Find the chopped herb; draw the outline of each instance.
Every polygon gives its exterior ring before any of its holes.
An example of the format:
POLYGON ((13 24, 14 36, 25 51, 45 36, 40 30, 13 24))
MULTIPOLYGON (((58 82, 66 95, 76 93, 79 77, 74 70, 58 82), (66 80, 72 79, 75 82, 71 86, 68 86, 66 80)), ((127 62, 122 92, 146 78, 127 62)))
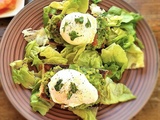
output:
POLYGON ((59 79, 54 87, 56 91, 60 91, 61 87, 62 89, 63 84, 62 83, 62 79, 60 79, 60 81, 59 79))
POLYGON ((81 36, 79 35, 78 34, 76 31, 71 31, 69 34, 70 37, 72 41, 76 38, 81 36))
POLYGON ((72 95, 72 92, 70 90, 67 95, 67 99, 70 99, 72 95))
POLYGON ((70 90, 67 95, 67 99, 70 99, 73 93, 76 93, 77 89, 78 90, 75 84, 76 83, 72 83, 72 81, 70 85, 70 90))
POLYGON ((87 22, 85 25, 87 28, 91 27, 91 22, 90 24, 89 18, 87 22))
POLYGON ((75 22, 78 23, 83 24, 84 20, 83 17, 78 17, 80 18, 75 18, 75 22))
POLYGON ((72 83, 70 84, 72 93, 76 93, 77 89, 78 90, 75 84, 75 83, 70 82, 72 83))
POLYGON ((66 22, 65 23, 65 24, 63 28, 63 32, 65 32, 65 30, 66 26, 70 23, 66 22))

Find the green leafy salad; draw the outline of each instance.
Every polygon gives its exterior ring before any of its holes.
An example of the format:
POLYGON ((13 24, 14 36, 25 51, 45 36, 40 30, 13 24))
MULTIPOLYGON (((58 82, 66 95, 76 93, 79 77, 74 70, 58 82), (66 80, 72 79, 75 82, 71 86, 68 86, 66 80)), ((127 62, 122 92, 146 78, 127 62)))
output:
POLYGON ((24 38, 27 42, 25 49, 24 59, 15 61, 10 64, 12 71, 12 76, 15 83, 20 84, 27 89, 31 90, 30 104, 34 112, 37 111, 44 116, 55 104, 60 104, 62 109, 67 109, 85 120, 96 120, 96 115, 98 110, 98 106, 103 104, 108 105, 115 104, 135 99, 136 98, 129 89, 123 84, 119 82, 123 74, 126 69, 136 69, 144 67, 144 60, 143 45, 136 35, 136 23, 142 18, 139 14, 128 11, 115 6, 110 7, 107 11, 99 7, 97 3, 101 1, 101 0, 89 2, 89 0, 66 0, 59 2, 54 1, 43 8, 43 27, 36 30, 28 28, 22 31, 24 38))

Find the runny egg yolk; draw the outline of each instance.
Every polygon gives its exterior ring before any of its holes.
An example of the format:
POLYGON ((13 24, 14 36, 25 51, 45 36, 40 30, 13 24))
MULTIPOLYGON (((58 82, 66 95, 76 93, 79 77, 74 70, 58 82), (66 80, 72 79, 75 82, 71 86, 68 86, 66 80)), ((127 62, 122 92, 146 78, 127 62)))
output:
POLYGON ((89 44, 93 42, 94 40, 95 35, 97 31, 97 22, 96 18, 93 17, 93 16, 89 14, 85 14, 77 12, 72 12, 74 13, 71 13, 65 16, 62 21, 60 27, 60 33, 63 39, 68 43, 74 45, 89 44))
POLYGON ((55 103, 62 104, 66 107, 74 107, 78 106, 82 104, 88 104, 96 102, 98 98, 98 94, 97 90, 87 79, 85 75, 75 70, 69 69, 65 69, 58 71, 51 79, 51 80, 48 85, 50 94, 52 99, 55 103))

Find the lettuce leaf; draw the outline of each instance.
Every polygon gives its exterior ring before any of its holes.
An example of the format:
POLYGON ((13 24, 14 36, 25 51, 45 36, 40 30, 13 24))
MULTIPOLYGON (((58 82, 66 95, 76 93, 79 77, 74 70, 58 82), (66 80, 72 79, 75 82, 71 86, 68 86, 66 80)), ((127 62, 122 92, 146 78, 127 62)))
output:
POLYGON ((135 29, 136 23, 138 20, 142 19, 142 18, 139 14, 127 11, 118 7, 114 6, 113 6, 106 12, 104 12, 97 17, 98 24, 97 41, 97 45, 92 47, 96 48, 100 48, 104 46, 105 44, 108 46, 112 44, 113 43, 119 44, 123 49, 127 49, 129 47, 136 41, 137 37, 136 38, 136 33, 135 29))
POLYGON ((135 27, 133 23, 129 23, 125 24, 121 24, 121 27, 120 25, 121 30, 127 31, 125 32, 128 34, 134 36, 136 35, 135 27))
POLYGON ((72 64, 76 62, 79 56, 85 49, 85 45, 81 45, 75 46, 71 45, 68 45, 61 51, 61 55, 68 60, 68 64, 72 64))
POLYGON ((109 77, 113 78, 120 79, 124 71, 127 67, 128 63, 128 59, 125 52, 120 45, 114 43, 112 44, 108 47, 104 49, 102 49, 101 56, 102 60, 104 64, 104 67, 108 70, 112 71, 113 72, 109 74, 109 77), (114 67, 113 65, 114 63, 114 67), (114 73, 116 74, 113 74, 114 73))
POLYGON ((45 115, 49 110, 50 109, 54 106, 54 103, 53 102, 49 102, 39 97, 39 92, 36 92, 32 94, 30 100, 30 104, 34 112, 35 110, 35 112, 38 111, 41 115, 45 115))
POLYGON ((22 32, 24 35, 24 39, 28 42, 35 40, 37 43, 37 44, 41 46, 42 44, 43 46, 49 43, 49 41, 46 33, 44 28, 42 27, 41 29, 37 30, 33 30, 30 28, 23 30, 22 32))
POLYGON ((133 44, 131 47, 126 50, 126 54, 128 59, 128 64, 127 68, 130 69, 140 68, 144 67, 144 54, 142 50, 138 47, 136 46, 138 45, 133 44))
POLYGON ((79 12, 86 13, 87 9, 88 11, 89 0, 65 0, 67 1, 59 2, 55 2, 55 1, 50 4, 49 6, 56 9, 61 10, 62 10, 62 14, 68 14, 74 12, 79 12))
POLYGON ((106 86, 105 90, 106 92, 104 96, 107 96, 105 97, 101 100, 102 105, 103 104, 109 105, 112 104, 116 104, 116 103, 128 101, 136 98, 131 92, 129 88, 123 84, 121 83, 114 83, 111 79, 107 77, 106 80, 106 86))
POLYGON ((106 20, 107 18, 107 26, 109 27, 113 26, 112 27, 120 26, 123 18, 121 17, 123 16, 111 15, 107 15, 106 20))
POLYGON ((41 60, 46 64, 46 63, 49 64, 66 64, 68 60, 65 58, 63 58, 61 54, 57 51, 51 47, 50 46, 46 46, 40 53, 40 56, 45 57, 45 58, 41 60))
POLYGON ((107 39, 108 37, 108 45, 111 45, 113 43, 119 44, 123 49, 127 49, 129 47, 134 43, 135 39, 133 36, 134 35, 127 34, 127 32, 126 32, 120 28, 111 28, 110 30, 109 28, 107 39))
POLYGON ((97 107, 89 107, 91 108, 81 109, 73 109, 75 108, 69 109, 69 110, 73 112, 75 114, 80 117, 84 120, 97 120, 96 117, 98 109, 97 107))
POLYGON ((108 11, 109 14, 120 15, 121 15, 122 9, 118 7, 114 6, 112 6, 108 11))
POLYGON ((114 62, 118 64, 120 67, 121 65, 123 69, 125 69, 127 65, 128 61, 125 51, 122 49, 120 45, 113 43, 113 44, 104 49, 102 49, 101 56, 103 63, 107 63, 105 64, 109 63, 114 62))
POLYGON ((12 77, 15 83, 20 84, 26 88, 29 89, 33 89, 36 84, 38 80, 37 76, 36 78, 33 71, 29 71, 29 69, 27 63, 22 60, 18 60, 16 61, 15 61, 11 63, 10 64, 10 65, 12 69, 12 77))
POLYGON ((41 58, 40 60, 38 55, 41 50, 41 49, 36 41, 35 40, 30 42, 29 42, 25 48, 25 53, 26 51, 25 55, 25 58, 28 59, 29 62, 32 62, 32 65, 42 64, 41 58))
POLYGON ((108 14, 113 16, 117 15, 122 17, 122 21, 121 22, 125 23, 129 23, 130 22, 134 23, 143 18, 142 17, 142 16, 137 13, 127 11, 127 10, 114 6, 113 6, 108 10, 108 14))
POLYGON ((85 50, 84 52, 80 54, 80 55, 75 63, 79 65, 80 66, 90 67, 95 68, 102 68, 103 67, 101 58, 98 52, 97 51, 89 50, 85 50))
POLYGON ((39 46, 44 46, 49 43, 49 40, 46 33, 44 28, 43 27, 39 30, 38 31, 35 39, 39 46))
MULTIPOLYGON (((137 39, 136 34, 136 29, 135 31, 136 24, 138 21, 138 20, 142 19, 142 16, 137 13, 130 12, 124 9, 118 8, 120 7, 113 6, 106 12, 105 12, 98 16, 97 20, 99 21, 98 24, 100 26, 102 26, 98 28, 98 31, 100 31, 98 34, 98 41, 101 45, 105 44, 108 46, 112 44, 113 43, 119 44, 124 50, 130 47, 136 40, 137 39), (102 31, 103 29, 107 31, 104 32, 102 31), (99 36, 103 36, 103 38, 101 37, 99 36), (102 41, 104 42, 101 42, 102 41)), ((98 43, 97 47, 99 45, 98 43)))

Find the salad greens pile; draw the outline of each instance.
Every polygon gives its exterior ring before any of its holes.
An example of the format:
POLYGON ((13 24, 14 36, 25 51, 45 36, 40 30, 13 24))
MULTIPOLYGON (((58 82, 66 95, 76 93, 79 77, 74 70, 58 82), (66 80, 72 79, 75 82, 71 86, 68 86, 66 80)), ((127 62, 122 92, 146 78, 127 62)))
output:
MULTIPOLYGON (((20 84, 26 88, 31 90, 32 92, 30 100, 30 104, 33 110, 38 112, 44 116, 55 104, 51 99, 48 87, 48 83, 51 77, 59 71, 67 68, 76 70, 84 74, 92 85, 96 88, 99 94, 98 100, 92 104, 83 104, 74 108, 70 107, 68 109, 80 117, 85 120, 95 120, 98 109, 98 105, 102 104, 107 105, 116 104, 116 103, 128 101, 136 98, 127 87, 121 83, 118 83, 126 69, 132 69, 144 67, 144 60, 143 45, 136 35, 136 23, 142 18, 139 14, 128 11, 115 6, 113 6, 107 11, 103 10, 96 4, 91 4, 89 9, 89 0, 65 0, 61 2, 55 2, 55 1, 51 3, 43 9, 43 24, 45 26, 38 30, 26 29, 21 32, 24 34, 24 39, 28 42, 25 48, 25 54, 23 60, 17 60, 11 63, 10 64, 12 71, 12 76, 15 83, 20 84), (65 15, 74 12, 88 13, 86 12, 90 10, 92 15, 96 17, 98 25, 97 33, 94 40, 92 44, 72 45, 69 44, 64 41, 59 32, 59 27, 61 22, 65 15)), ((99 1, 94 0, 94 3, 101 2, 99 1)))

